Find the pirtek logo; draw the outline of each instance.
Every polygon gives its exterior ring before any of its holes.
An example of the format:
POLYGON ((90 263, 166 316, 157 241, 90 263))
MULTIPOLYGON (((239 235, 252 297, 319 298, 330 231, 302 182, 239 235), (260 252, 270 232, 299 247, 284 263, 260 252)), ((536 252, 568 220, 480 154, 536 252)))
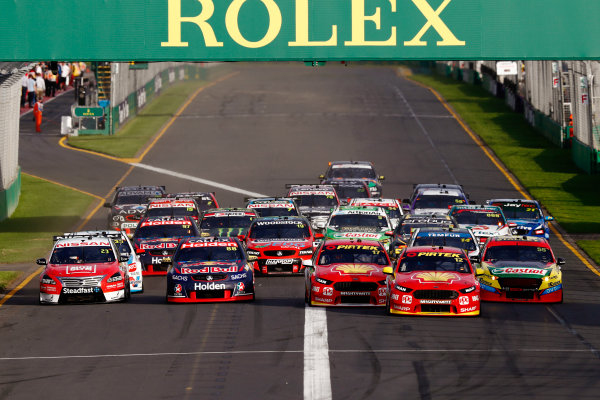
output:
MULTIPOLYGON (((397 26, 381 27, 382 7, 376 7, 374 14, 366 15, 365 0, 351 0, 351 15, 350 22, 351 40, 344 41, 344 46, 397 46, 397 26), (365 27, 372 23, 388 37, 382 41, 367 40, 365 27)), ((215 11, 214 0, 196 0, 201 6, 202 12, 194 16, 182 16, 182 0, 168 0, 168 41, 160 43, 162 47, 188 47, 190 43, 182 41, 182 23, 191 23, 196 25, 202 33, 206 47, 223 47, 224 43, 216 37, 213 27, 216 21, 210 21, 215 11)), ((283 23, 282 13, 278 3, 285 3, 280 0, 260 0, 266 10, 269 20, 265 35, 259 41, 250 41, 243 36, 239 26, 240 12, 247 0, 232 0, 229 5, 225 14, 225 26, 231 39, 240 46, 248 48, 260 48, 271 44, 278 36, 281 31, 283 23)), ((440 16, 452 0, 445 0, 434 10, 427 0, 410 0, 427 20, 411 39, 403 42, 403 46, 427 46, 427 42, 421 40, 432 27, 443 40, 437 42, 437 46, 465 46, 465 42, 457 38, 440 16)), ((309 26, 314 26, 314 21, 309 21, 310 9, 315 7, 316 0, 295 0, 295 40, 288 42, 288 47, 321 47, 338 45, 338 25, 333 25, 322 28, 331 32, 328 40, 320 41, 310 40, 309 26), (308 6, 312 1, 312 7, 308 6)), ((397 0, 389 0, 389 7, 385 5, 384 13, 397 13, 397 0)), ((227 2, 217 2, 219 6, 227 2)), ((284 32, 291 30, 286 28, 284 32)))

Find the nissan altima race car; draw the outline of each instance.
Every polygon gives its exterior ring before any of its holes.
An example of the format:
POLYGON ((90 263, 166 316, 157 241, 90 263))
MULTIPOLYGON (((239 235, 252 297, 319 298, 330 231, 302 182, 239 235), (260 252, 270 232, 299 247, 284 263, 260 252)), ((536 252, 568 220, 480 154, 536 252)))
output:
POLYGON ((37 260, 37 265, 46 265, 40 276, 40 288, 39 303, 44 304, 52 304, 78 302, 106 302, 125 301, 129 299, 130 295, 129 275, 127 265, 129 257, 120 254, 111 239, 98 237, 75 237, 71 238, 58 239, 55 243, 48 261, 43 258, 37 260))
POLYGON ((384 268, 391 266, 390 261, 384 248, 379 242, 364 240, 344 239, 342 240, 327 240, 322 243, 313 259, 305 261, 305 301, 311 306, 384 306, 386 299, 386 276, 383 272, 384 268))
POLYGON ((247 199, 247 208, 256 210, 257 214, 261 217, 278 216, 298 216, 299 214, 297 205, 293 199, 284 197, 267 197, 265 198, 251 198, 247 199))
POLYGON ((189 217, 155 217, 157 218, 148 217, 141 220, 133 238, 135 248, 142 265, 143 275, 165 275, 170 264, 174 253, 178 244, 183 238, 200 236, 194 220, 189 217))
POLYGON ((285 274, 302 273, 303 269, 302 262, 311 258, 316 244, 315 239, 323 238, 323 234, 314 234, 307 219, 303 217, 263 217, 254 221, 250 227, 247 236, 240 236, 245 242, 248 255, 256 257, 254 268, 258 273, 267 274, 285 274))
POLYGON ((118 187, 115 192, 112 202, 103 205, 111 209, 108 218, 108 229, 122 230, 130 237, 132 237, 135 229, 146 210, 147 203, 152 198, 164 197, 165 191, 165 186, 129 186, 125 187, 118 187))
POLYGON ((322 184, 333 186, 340 201, 340 205, 348 205, 352 199, 362 199, 371 197, 371 193, 366 182, 361 180, 344 180, 338 181, 334 179, 327 179, 322 181, 322 184))
POLYGON ((236 237, 239 235, 245 235, 250 225, 258 216, 257 212, 253 209, 241 208, 222 208, 218 209, 211 209, 205 212, 200 223, 200 237, 236 237))
POLYGON ((453 206, 448 214, 455 218, 461 228, 471 229, 476 238, 479 240, 480 244, 484 244, 489 237, 507 235, 511 233, 507 222, 501 209, 496 206, 474 205, 466 205, 464 206, 453 206))
POLYGON ((544 217, 542 210, 539 204, 536 200, 518 199, 491 199, 486 202, 487 204, 500 207, 508 223, 510 229, 514 235, 540 236, 549 239, 550 230, 547 222, 553 220, 553 217, 549 216, 544 217))
POLYGON ((406 248, 402 253, 394 268, 387 268, 383 271, 388 274, 387 285, 388 293, 385 311, 389 314, 452 316, 475 316, 480 314, 480 287, 468 258, 462 249, 450 247, 441 247, 421 246, 406 248))
POLYGON ((340 202, 333 186, 329 185, 299 185, 289 184, 285 186, 290 189, 287 196, 294 199, 299 208, 300 214, 308 218, 313 229, 320 230, 324 228, 332 211, 340 205, 340 202))
POLYGON ((390 238, 393 234, 386 212, 379 207, 357 206, 343 206, 332 212, 328 222, 324 234, 326 239, 348 239, 350 238, 368 240, 373 240, 381 242, 387 250, 389 246, 390 238))
POLYGON ((156 199, 149 201, 144 217, 190 217, 197 221, 199 220, 200 215, 198 207, 194 199, 190 198, 166 198, 156 199))
POLYGON ((464 205, 469 204, 468 197, 464 192, 462 186, 458 185, 444 184, 419 184, 414 186, 414 192, 410 199, 404 199, 402 203, 406 203, 405 210, 414 215, 419 215, 424 214, 428 215, 435 214, 447 214, 449 209, 455 205, 464 205))
POLYGON ((321 183, 347 180, 351 181, 356 180, 361 180, 366 183, 370 191, 371 197, 381 197, 382 193, 382 181, 386 178, 383 176, 378 176, 372 163, 365 161, 333 161, 329 163, 328 168, 325 174, 320 175, 321 183))
POLYGON ((166 296, 167 302, 187 303, 192 302, 223 302, 247 300, 254 300, 254 277, 252 268, 239 240, 235 238, 223 237, 219 238, 188 238, 183 240, 175 253, 172 266, 167 273, 167 289, 166 296))
POLYGON ((563 295, 562 274, 560 266, 565 264, 564 260, 555 257, 547 240, 539 237, 523 236, 503 236, 489 239, 482 251, 481 267, 477 269, 477 274, 481 287, 481 299, 485 301, 530 302, 550 303, 563 301, 563 295))

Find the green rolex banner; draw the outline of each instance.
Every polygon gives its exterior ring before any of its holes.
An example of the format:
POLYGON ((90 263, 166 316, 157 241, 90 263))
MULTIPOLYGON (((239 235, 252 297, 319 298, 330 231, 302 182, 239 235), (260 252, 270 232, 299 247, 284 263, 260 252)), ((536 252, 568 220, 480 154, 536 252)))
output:
POLYGON ((72 60, 151 61, 316 60, 421 60, 600 59, 600 24, 594 23, 590 16, 600 15, 600 2, 588 0, 148 0, 88 0, 83 2, 60 0, 53 1, 51 6, 32 0, 0 0, 0 36, 0 61, 72 60), (39 26, 45 26, 44 20, 50 25, 40 33, 39 26))

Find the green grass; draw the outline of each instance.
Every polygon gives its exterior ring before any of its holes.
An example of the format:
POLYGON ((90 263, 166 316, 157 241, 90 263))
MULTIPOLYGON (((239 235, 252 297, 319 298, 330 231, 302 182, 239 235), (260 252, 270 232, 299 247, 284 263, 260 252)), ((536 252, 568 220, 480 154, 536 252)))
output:
POLYGON ((4 291, 9 283, 15 279, 23 273, 19 271, 0 271, 0 291, 4 291))
MULTIPOLYGON (((437 90, 470 127, 476 133, 481 137, 534 198, 540 201, 547 210, 568 233, 600 233, 600 199, 598 195, 600 186, 600 175, 588 175, 581 171, 573 164, 570 151, 556 147, 526 122, 521 114, 516 113, 506 106, 503 100, 494 97, 480 87, 462 83, 449 78, 429 75, 413 75, 409 77, 437 90)), ((582 241, 584 248, 596 262, 600 262, 600 241, 582 241)))
POLYGON ((168 88, 161 94, 154 99, 136 116, 114 135, 110 136, 100 135, 89 135, 73 137, 69 137, 68 144, 74 147, 90 150, 122 158, 133 158, 143 147, 178 110, 193 93, 200 87, 206 84, 206 81, 194 80, 176 84, 168 88))
POLYGON ((47 257, 52 245, 52 236, 75 228, 81 217, 95 199, 79 192, 50 183, 22 173, 22 185, 21 196, 18 207, 13 215, 7 220, 0 222, 0 262, 7 263, 35 262, 36 258, 47 257))
POLYGON ((600 240, 579 240, 577 242, 578 246, 584 250, 597 264, 599 264, 600 258, 600 240))

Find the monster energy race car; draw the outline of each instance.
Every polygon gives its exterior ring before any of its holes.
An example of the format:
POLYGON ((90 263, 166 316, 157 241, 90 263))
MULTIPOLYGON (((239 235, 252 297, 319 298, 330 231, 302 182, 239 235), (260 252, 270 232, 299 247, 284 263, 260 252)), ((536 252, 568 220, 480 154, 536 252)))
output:
POLYGON ((205 212, 200 223, 200 237, 207 237, 214 236, 219 237, 236 237, 239 235, 245 235, 252 222, 258 215, 254 209, 240 208, 220 208, 218 209, 211 209, 205 212))

